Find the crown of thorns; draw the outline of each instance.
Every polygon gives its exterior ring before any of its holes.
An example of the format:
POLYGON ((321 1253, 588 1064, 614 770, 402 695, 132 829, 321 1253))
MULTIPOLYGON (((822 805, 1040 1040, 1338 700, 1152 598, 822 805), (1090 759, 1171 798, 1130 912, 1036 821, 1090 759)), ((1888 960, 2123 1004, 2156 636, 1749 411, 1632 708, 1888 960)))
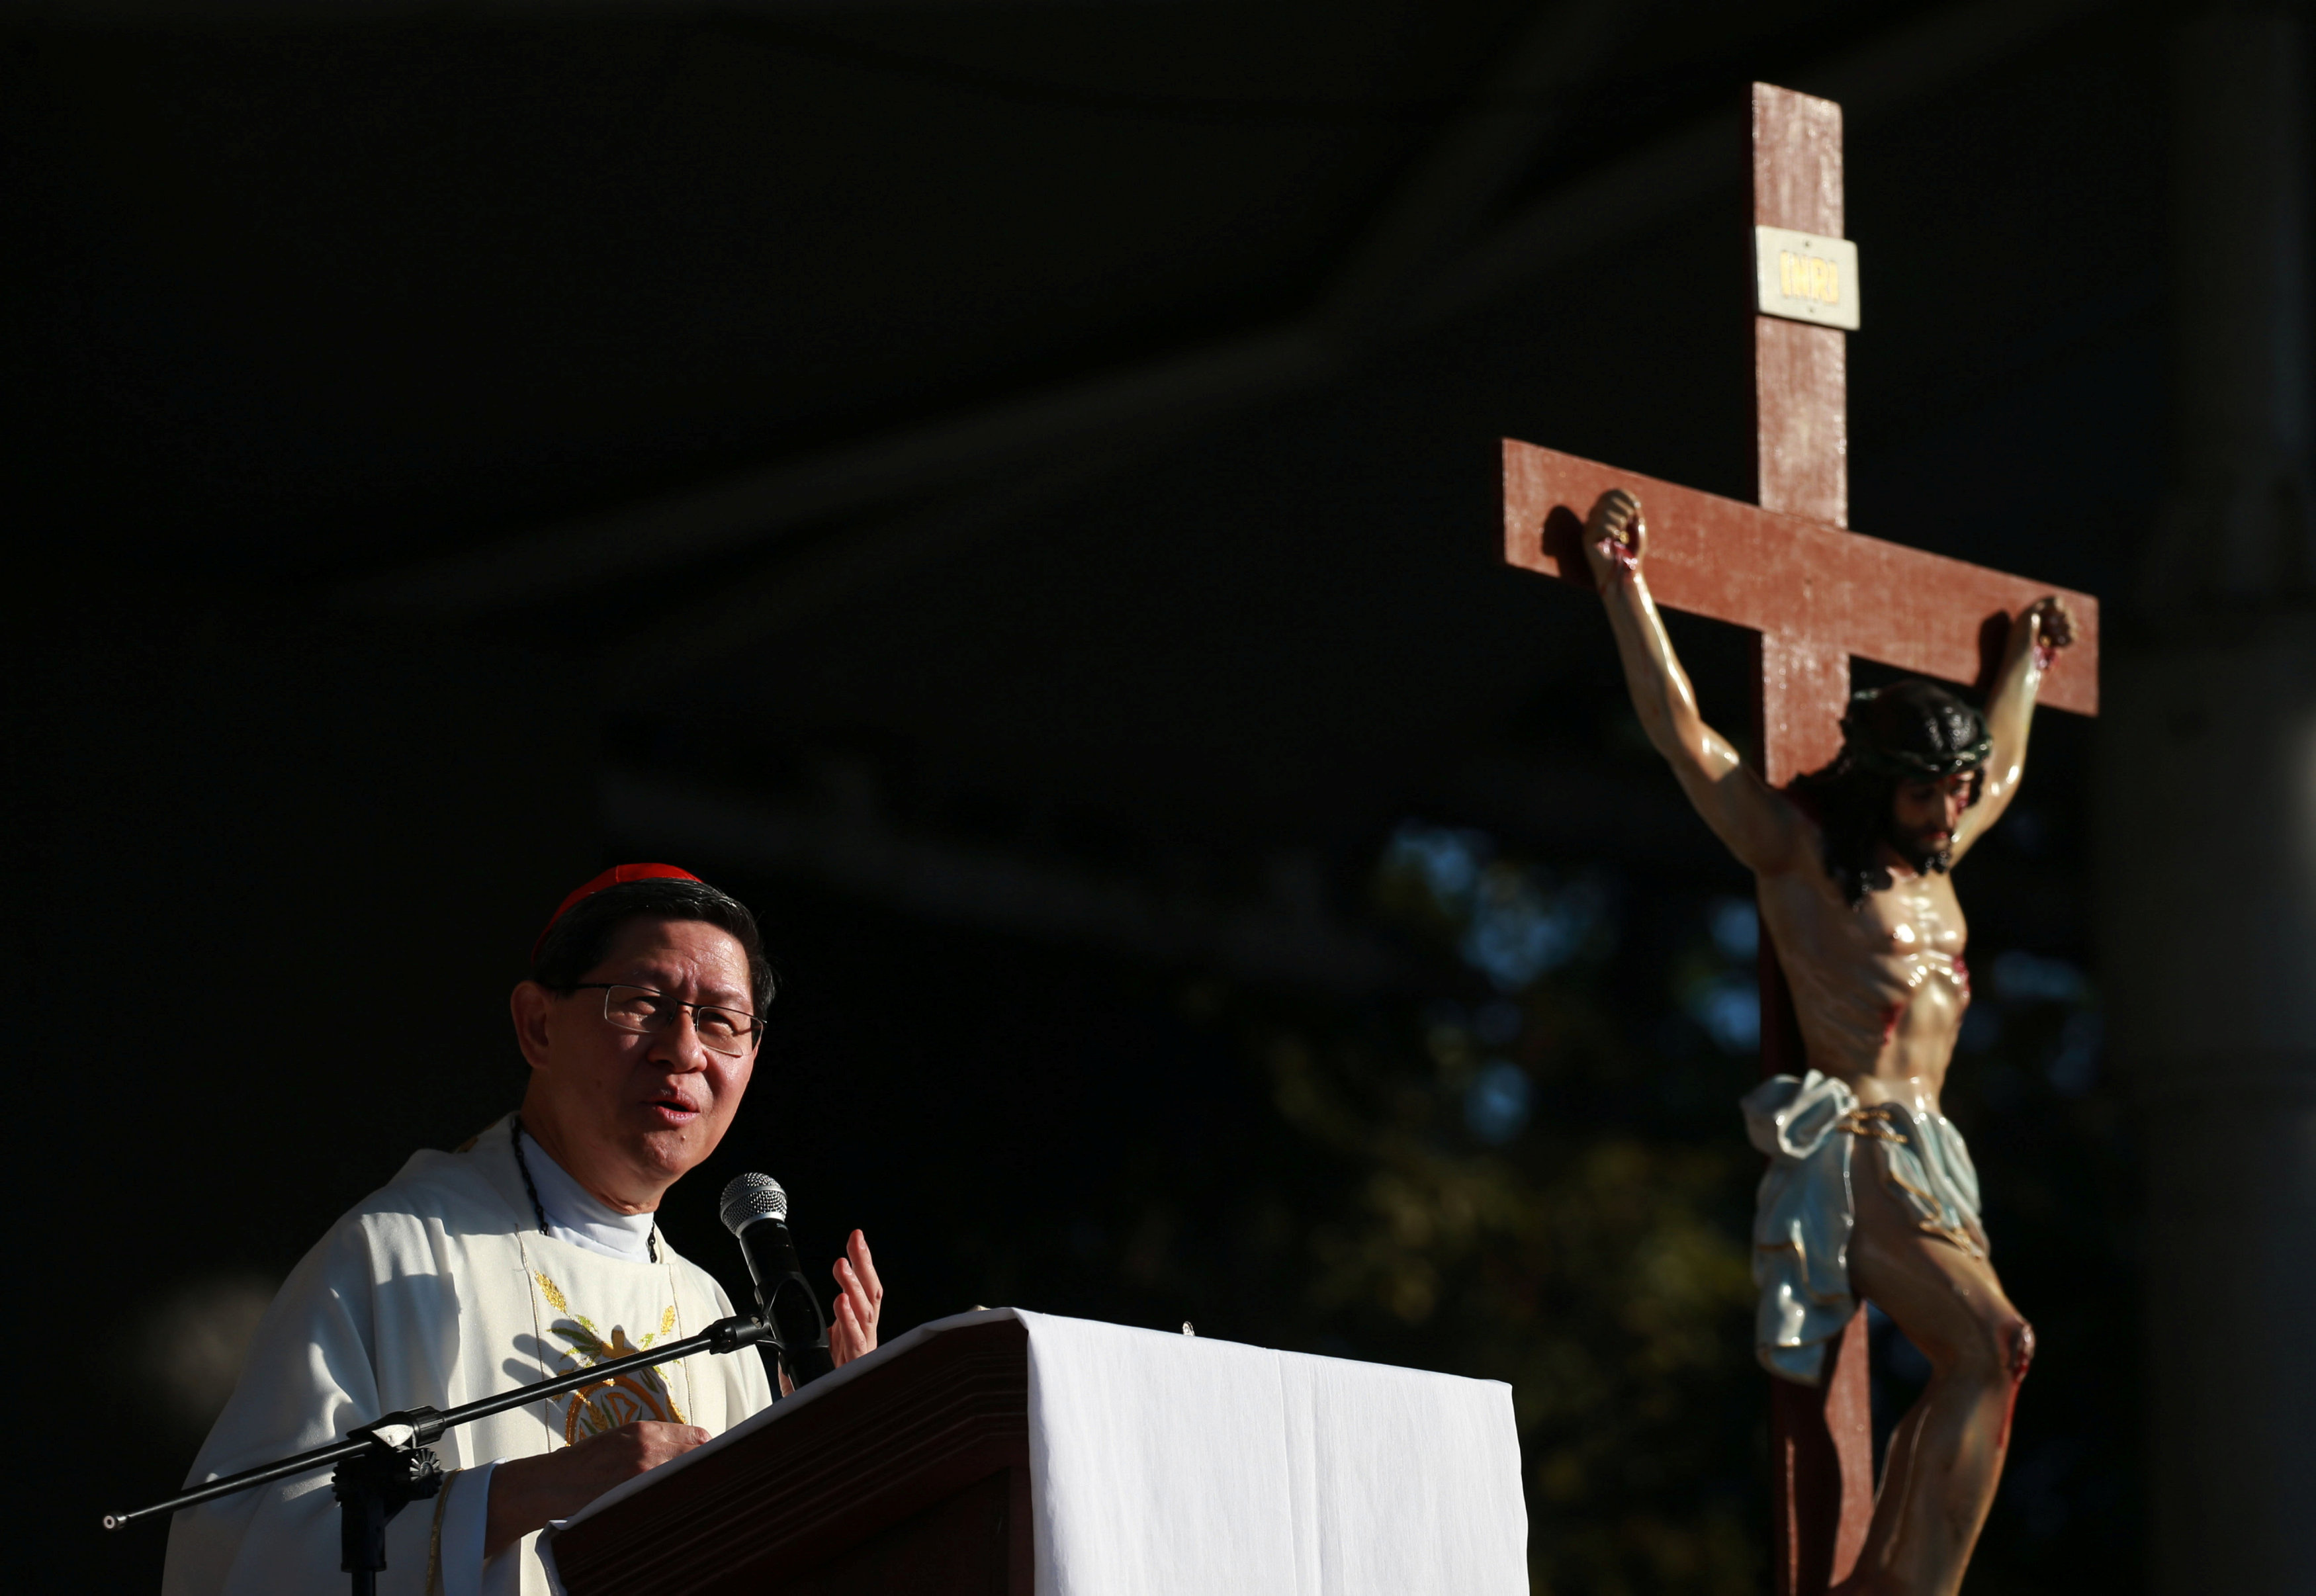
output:
POLYGON ((1937 780, 1982 765, 1991 753, 1991 739, 1978 711, 1958 697, 1928 682, 1911 681, 1855 694, 1841 724, 1846 752, 1853 764, 1874 774, 1902 780, 1937 780))

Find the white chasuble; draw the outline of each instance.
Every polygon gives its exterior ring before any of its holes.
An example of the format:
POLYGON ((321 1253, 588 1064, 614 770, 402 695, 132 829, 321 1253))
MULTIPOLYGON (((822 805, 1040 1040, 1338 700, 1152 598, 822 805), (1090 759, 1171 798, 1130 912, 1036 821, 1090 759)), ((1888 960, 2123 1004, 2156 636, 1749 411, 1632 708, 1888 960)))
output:
MULTIPOLYGON (((189 1486, 335 1440, 385 1413, 421 1405, 447 1408, 692 1335, 733 1310, 715 1279, 659 1242, 661 1262, 628 1262, 540 1234, 503 1119, 459 1153, 419 1153, 392 1181, 341 1219, 293 1271, 263 1320, 236 1387, 190 1473, 189 1486)), ((438 1497, 408 1504, 389 1524, 381 1596, 459 1596, 484 1590, 546 1596, 548 1587, 530 1538, 477 1568, 484 1464, 543 1453, 636 1419, 695 1423, 716 1434, 771 1404, 772 1395, 760 1354, 751 1349, 723 1357, 703 1352, 496 1414, 447 1432, 432 1444, 449 1477, 438 1497)), ((180 1511, 171 1528, 164 1596, 282 1596, 341 1590, 339 1515, 325 1469, 180 1511)))

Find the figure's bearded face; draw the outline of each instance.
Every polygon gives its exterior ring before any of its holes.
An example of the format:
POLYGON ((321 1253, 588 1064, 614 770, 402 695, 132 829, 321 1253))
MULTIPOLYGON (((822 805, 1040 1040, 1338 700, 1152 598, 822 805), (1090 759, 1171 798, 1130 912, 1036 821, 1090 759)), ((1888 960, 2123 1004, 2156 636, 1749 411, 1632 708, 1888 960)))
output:
POLYGON ((1933 780, 1901 780, 1893 790, 1888 835, 1891 845, 1916 872, 1946 868, 1961 816, 1977 799, 1982 772, 1974 768, 1933 780))

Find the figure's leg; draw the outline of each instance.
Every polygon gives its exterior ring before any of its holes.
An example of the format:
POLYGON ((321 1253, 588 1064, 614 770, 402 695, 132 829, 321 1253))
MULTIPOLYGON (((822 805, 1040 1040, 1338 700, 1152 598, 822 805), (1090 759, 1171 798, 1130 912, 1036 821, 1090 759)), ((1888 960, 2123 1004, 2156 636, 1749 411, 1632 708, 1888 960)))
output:
POLYGON ((2007 1449, 2011 1411, 2033 1348, 2032 1330, 2008 1300, 1990 1263, 1917 1228, 1916 1216, 1884 1181, 1883 1148, 1861 1140, 1853 1181, 1856 1220, 1849 1248, 1849 1277, 1854 1292, 1878 1304, 1929 1360, 1933 1374, 1923 1394, 1892 1436, 1872 1525, 1855 1572, 1840 1589, 1848 1596, 1955 1596, 1992 1500, 2007 1449))

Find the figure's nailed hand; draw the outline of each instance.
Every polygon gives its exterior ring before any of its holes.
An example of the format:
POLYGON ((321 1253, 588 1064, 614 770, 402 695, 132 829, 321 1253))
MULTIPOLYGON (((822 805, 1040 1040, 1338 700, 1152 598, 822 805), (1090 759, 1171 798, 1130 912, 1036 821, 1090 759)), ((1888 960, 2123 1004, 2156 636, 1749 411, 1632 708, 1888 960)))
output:
POLYGON ((832 1271, 839 1288, 834 1317, 830 1328, 830 1347, 833 1364, 839 1367, 877 1348, 883 1291, 864 1234, 856 1228, 848 1239, 846 1256, 834 1263, 832 1271))
POLYGON ((2026 643, 2035 650, 2037 665, 2046 669, 2058 651, 2071 646, 2077 640, 2074 620, 2062 598, 2048 594, 2031 604, 2019 617, 2018 624, 2026 643))
POLYGON ((1597 585, 1605 590, 1618 574, 1637 572, 1643 554, 1646 528, 1639 499, 1628 491, 1618 487, 1602 495, 1588 515, 1585 535, 1587 559, 1597 585))

